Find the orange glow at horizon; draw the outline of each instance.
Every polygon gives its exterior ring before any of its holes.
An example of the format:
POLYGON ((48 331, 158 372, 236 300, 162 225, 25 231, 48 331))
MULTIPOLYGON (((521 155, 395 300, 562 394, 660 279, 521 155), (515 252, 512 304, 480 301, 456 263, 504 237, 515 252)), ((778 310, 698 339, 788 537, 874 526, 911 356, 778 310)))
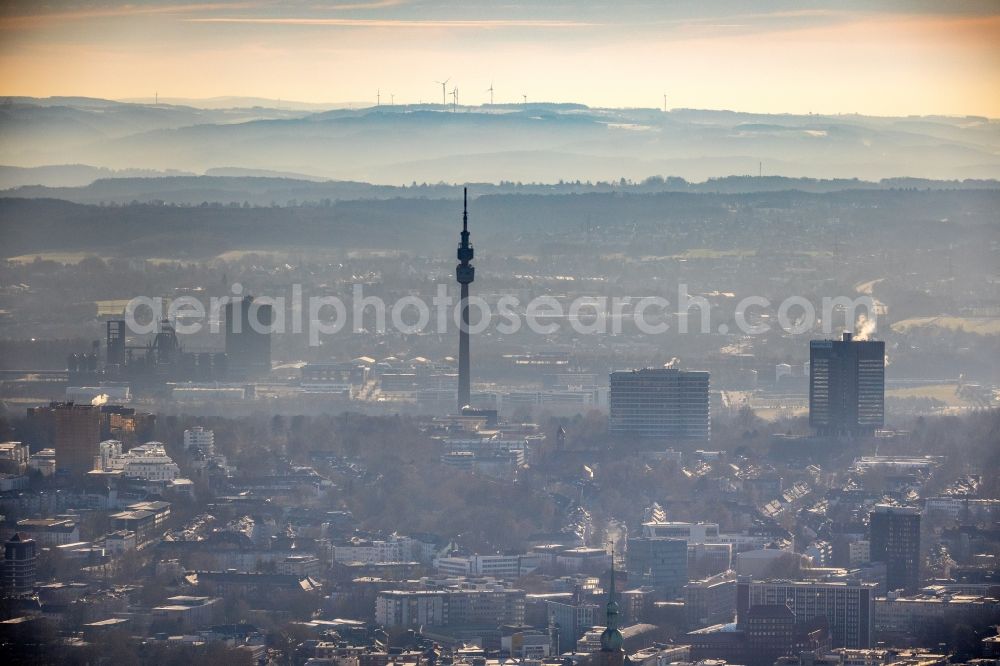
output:
POLYGON ((1000 119, 1000 15, 956 15, 823 12, 789 12, 706 20, 620 21, 584 16, 399 16, 406 3, 389 1, 336 6, 337 10, 373 9, 397 12, 388 16, 306 16, 256 13, 256 3, 185 4, 27 15, 0 14, 0 95, 58 96, 71 95, 112 98, 194 98, 246 96, 325 103, 374 100, 376 88, 395 95, 396 104, 440 101, 439 78, 450 77, 460 89, 459 102, 472 105, 488 101, 487 86, 495 82, 497 103, 520 101, 523 93, 533 101, 580 102, 595 106, 662 106, 664 92, 671 107, 720 108, 757 112, 982 115, 1000 119))

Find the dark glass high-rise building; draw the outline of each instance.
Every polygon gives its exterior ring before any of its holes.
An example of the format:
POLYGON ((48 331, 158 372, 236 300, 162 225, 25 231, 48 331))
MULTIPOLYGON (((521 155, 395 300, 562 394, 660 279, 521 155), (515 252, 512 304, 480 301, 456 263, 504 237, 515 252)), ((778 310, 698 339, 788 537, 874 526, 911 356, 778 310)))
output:
POLYGON ((688 540, 663 537, 636 537, 627 539, 626 564, 630 584, 647 585, 653 587, 666 599, 673 599, 681 595, 684 586, 688 581, 687 568, 688 540))
POLYGON ((842 340, 815 340, 810 342, 810 382, 809 409, 810 425, 821 435, 858 435, 872 432, 884 425, 885 347, 883 341, 853 340, 851 333, 844 333, 842 340))
POLYGON ((874 562, 882 562, 886 564, 887 572, 887 591, 903 590, 907 593, 914 593, 920 588, 920 526, 921 518, 919 510, 914 507, 902 507, 878 504, 870 514, 870 559, 874 562))
POLYGON ((685 371, 672 368, 647 369, 611 373, 609 399, 609 431, 613 434, 626 434, 647 438, 708 440, 710 435, 709 373, 701 371, 685 371))
POLYGON ((251 378, 269 373, 271 369, 271 358, 270 331, 273 320, 273 310, 270 304, 254 304, 254 297, 247 295, 243 299, 228 302, 225 306, 225 334, 228 371, 234 378, 251 378))

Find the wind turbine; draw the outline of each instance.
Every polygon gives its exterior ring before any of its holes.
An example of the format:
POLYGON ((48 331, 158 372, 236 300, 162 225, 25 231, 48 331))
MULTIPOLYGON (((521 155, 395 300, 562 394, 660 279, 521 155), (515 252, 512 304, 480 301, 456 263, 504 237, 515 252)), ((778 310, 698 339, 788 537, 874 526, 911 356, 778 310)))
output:
POLYGON ((523 103, 526 104, 527 102, 527 98, 526 94, 524 94, 522 95, 523 99, 523 103))
POLYGON ((487 90, 490 94, 490 105, 492 106, 494 103, 494 89, 492 81, 490 86, 487 90))
POLYGON ((380 89, 377 89, 377 106, 380 106, 380 89))
POLYGON ((446 84, 450 81, 450 77, 442 81, 435 81, 442 86, 442 105, 446 105, 446 84))
POLYGON ((668 112, 667 111, 667 95, 665 94, 663 95, 664 105, 664 113, 668 112))
POLYGON ((451 93, 453 97, 453 111, 454 113, 457 109, 457 95, 458 91, 457 86, 455 86, 452 91, 451 93))
POLYGON ((394 106, 394 94, 391 94, 390 96, 391 100, 390 105, 393 106, 394 106))

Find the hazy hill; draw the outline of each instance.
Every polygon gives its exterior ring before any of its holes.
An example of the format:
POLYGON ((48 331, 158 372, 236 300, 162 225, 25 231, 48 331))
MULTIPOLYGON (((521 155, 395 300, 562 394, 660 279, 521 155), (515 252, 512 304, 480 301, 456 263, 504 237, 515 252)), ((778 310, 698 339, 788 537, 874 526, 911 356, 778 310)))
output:
MULTIPOLYGON (((85 204, 159 203, 186 206, 209 204, 266 206, 322 205, 327 202, 367 199, 410 198, 459 198, 462 186, 451 184, 425 184, 405 186, 376 185, 353 181, 324 181, 313 178, 234 168, 212 169, 206 176, 160 174, 131 177, 102 178, 83 186, 72 185, 58 186, 26 185, 0 191, 0 195, 20 198, 57 199, 85 204)), ((821 180, 772 176, 731 176, 695 183, 679 178, 651 178, 638 182, 561 183, 533 184, 468 182, 473 195, 508 194, 660 193, 665 192, 716 193, 742 194, 759 192, 794 191, 816 193, 836 192, 848 190, 925 189, 945 190, 956 189, 1000 189, 999 181, 937 181, 917 179, 888 179, 877 182, 848 179, 821 180)), ((0 181, 13 179, 4 175, 11 170, 23 180, 35 177, 10 168, 0 168, 0 181)), ((102 173, 97 168, 65 167, 70 174, 102 173)), ((49 167, 22 171, 37 175, 49 167)))
POLYGON ((123 178, 168 177, 194 174, 174 170, 162 171, 135 169, 116 170, 80 164, 66 164, 35 167, 0 166, 0 189, 7 189, 39 185, 60 188, 74 188, 86 186, 100 179, 123 178))
POLYGON ((681 109, 666 113, 653 109, 599 109, 573 105, 537 104, 458 108, 456 113, 437 105, 403 106, 318 111, 266 108, 195 108, 191 106, 135 104, 76 98, 48 99, 12 98, 0 107, 0 163, 19 167, 74 163, 112 169, 152 169, 204 173, 211 169, 234 168, 387 184, 421 182, 601 180, 642 179, 655 174, 679 176, 692 180, 732 174, 757 174, 876 180, 896 176, 951 179, 1000 178, 1000 123, 983 118, 772 115, 681 109))
MULTIPOLYGON (((914 242, 947 244, 967 232, 986 239, 995 235, 996 210, 1000 205, 1000 190, 924 190, 906 189, 816 193, 781 191, 735 194, 683 192, 494 193, 474 197, 476 245, 494 252, 553 252, 552 237, 577 244, 573 253, 587 252, 589 227, 602 238, 603 246, 637 254, 677 253, 689 248, 825 249, 849 237, 870 247, 901 246, 914 242), (770 221, 756 219, 748 210, 785 210, 770 221), (963 211, 960 220, 943 222, 957 210, 963 211)), ((278 207, 133 205, 96 206, 51 199, 0 198, 0 231, 6 257, 46 252, 90 251, 104 256, 202 258, 233 250, 331 249, 374 248, 433 253, 452 247, 462 207, 458 187, 445 192, 434 190, 425 197, 365 197, 310 206, 278 207)), ((392 195, 392 190, 350 183, 344 186, 392 195)))

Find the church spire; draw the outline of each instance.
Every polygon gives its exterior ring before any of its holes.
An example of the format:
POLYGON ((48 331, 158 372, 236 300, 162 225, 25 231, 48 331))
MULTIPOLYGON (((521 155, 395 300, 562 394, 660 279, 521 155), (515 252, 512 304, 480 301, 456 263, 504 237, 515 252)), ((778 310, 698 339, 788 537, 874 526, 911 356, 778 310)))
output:
POLYGON ((606 607, 606 628, 601 636, 601 652, 623 652, 623 636, 619 628, 619 606, 616 599, 614 559, 614 546, 612 541, 612 561, 608 601, 606 607))

